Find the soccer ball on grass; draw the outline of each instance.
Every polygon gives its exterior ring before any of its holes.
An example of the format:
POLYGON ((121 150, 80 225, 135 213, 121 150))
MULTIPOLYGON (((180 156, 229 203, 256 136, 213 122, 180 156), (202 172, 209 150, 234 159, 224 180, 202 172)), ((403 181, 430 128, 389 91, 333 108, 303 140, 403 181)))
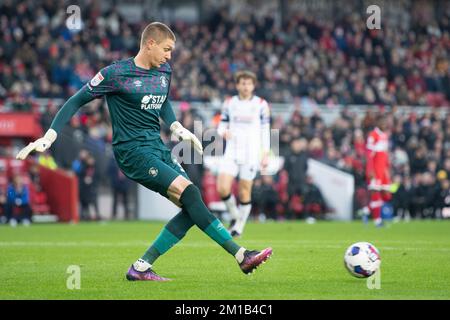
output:
POLYGON ((344 260, 344 264, 349 273, 354 276, 360 278, 365 278, 369 277, 375 273, 379 269, 381 262, 380 254, 378 250, 375 246, 370 243, 366 242, 357 242, 348 247, 345 253, 344 260))

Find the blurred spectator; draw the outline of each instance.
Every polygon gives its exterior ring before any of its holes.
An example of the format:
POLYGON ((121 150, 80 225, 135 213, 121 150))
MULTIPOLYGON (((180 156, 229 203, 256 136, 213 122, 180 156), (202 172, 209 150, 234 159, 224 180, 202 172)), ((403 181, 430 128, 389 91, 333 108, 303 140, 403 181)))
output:
POLYGON ((81 207, 81 220, 91 220, 91 216, 90 212, 91 206, 94 210, 95 218, 97 221, 101 220, 98 207, 98 179, 97 172, 95 164, 95 160, 93 156, 89 155, 82 166, 78 175, 79 183, 79 192, 81 207))
POLYGON ((307 165, 308 158, 307 149, 308 144, 306 139, 302 138, 300 139, 296 139, 291 142, 291 148, 289 153, 286 157, 284 164, 284 169, 287 171, 289 179, 288 186, 288 192, 291 198, 295 194, 300 195, 304 194, 302 188, 304 187, 306 179, 307 165))
POLYGON ((39 154, 38 159, 38 163, 44 167, 48 168, 49 169, 54 170, 58 168, 58 166, 55 161, 49 150, 47 150, 44 152, 39 154))
POLYGON ((410 166, 411 168, 411 174, 422 173, 424 173, 427 169, 426 149, 425 146, 421 146, 415 150, 411 160, 410 166))
POLYGON ((277 220, 276 207, 279 201, 279 197, 277 192, 274 187, 273 177, 269 175, 264 175, 259 178, 255 179, 253 188, 252 189, 252 203, 253 211, 256 215, 258 217, 264 221, 266 218, 274 220, 277 220))
POLYGON ((429 192, 427 188, 426 181, 426 177, 420 173, 416 173, 413 177, 413 181, 411 193, 411 216, 414 218, 423 218, 424 216, 423 214, 426 207, 427 207, 428 201, 429 192))
POLYGON ((436 176, 431 172, 429 171, 423 174, 423 183, 426 190, 425 207, 421 214, 425 218, 436 218, 437 210, 439 206, 438 204, 439 202, 440 185, 436 181, 436 176))
POLYGON ((320 159, 323 157, 324 153, 324 144, 320 138, 318 137, 314 137, 309 143, 309 156, 314 159, 320 159))
POLYGON ((411 204, 412 198, 411 200, 412 195, 411 188, 412 187, 410 178, 407 176, 403 178, 399 175, 395 175, 393 179, 394 184, 396 189, 393 193, 392 202, 394 213, 394 217, 398 220, 404 219, 406 221, 410 221, 410 210, 411 204))
POLYGON ((131 180, 126 177, 118 167, 115 159, 111 158, 108 169, 108 173, 111 179, 111 186, 113 198, 112 211, 112 219, 117 219, 117 210, 119 199, 121 199, 124 211, 124 216, 126 220, 131 219, 130 214, 131 214, 129 205, 130 195, 131 180))
POLYGON ((30 177, 31 183, 33 183, 39 192, 41 189, 41 182, 40 178, 39 165, 36 163, 32 163, 29 168, 28 172, 30 177))
POLYGON ((73 171, 78 175, 80 174, 83 168, 86 164, 86 162, 89 156, 90 156, 88 151, 86 149, 82 149, 79 153, 78 158, 73 161, 72 164, 72 171, 73 171))
POLYGON ((6 190, 3 190, 3 188, 0 188, 0 224, 6 223, 7 222, 6 211, 6 202, 7 204, 6 190))
POLYGON ((327 211, 327 206, 324 199, 322 194, 318 187, 314 184, 311 176, 307 176, 305 183, 304 192, 304 215, 307 219, 309 218, 312 222, 311 218, 315 219, 315 218, 319 217, 320 218, 324 218, 324 216, 327 211))
POLYGON ((6 165, 5 161, 1 160, 0 163, 0 223, 7 223, 6 212, 7 191, 8 187, 8 178, 6 170, 6 165))
POLYGON ((450 180, 446 179, 441 181, 441 185, 439 193, 438 198, 437 206, 439 210, 439 217, 450 218, 450 180))
POLYGON ((29 188, 23 184, 22 178, 20 175, 16 175, 13 177, 13 181, 8 187, 7 193, 6 210, 6 216, 11 226, 16 226, 18 222, 22 222, 24 226, 29 226, 31 223, 32 213, 30 203, 29 188))

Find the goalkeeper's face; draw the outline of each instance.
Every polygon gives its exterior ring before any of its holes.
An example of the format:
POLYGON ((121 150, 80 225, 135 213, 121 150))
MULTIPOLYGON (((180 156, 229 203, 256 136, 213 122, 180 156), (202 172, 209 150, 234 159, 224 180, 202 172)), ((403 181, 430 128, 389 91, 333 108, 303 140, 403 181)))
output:
POLYGON ((158 43, 152 39, 147 42, 147 54, 149 58, 151 65, 155 67, 159 67, 171 59, 171 54, 174 48, 175 44, 174 40, 168 38, 163 40, 158 43))

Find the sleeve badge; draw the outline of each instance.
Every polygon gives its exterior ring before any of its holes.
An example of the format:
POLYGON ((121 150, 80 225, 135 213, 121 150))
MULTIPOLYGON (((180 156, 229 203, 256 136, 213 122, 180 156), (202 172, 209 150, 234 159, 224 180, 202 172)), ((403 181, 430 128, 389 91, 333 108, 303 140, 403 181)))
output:
POLYGON ((99 72, 91 79, 90 83, 92 87, 98 86, 104 79, 103 74, 102 76, 101 72, 99 72))

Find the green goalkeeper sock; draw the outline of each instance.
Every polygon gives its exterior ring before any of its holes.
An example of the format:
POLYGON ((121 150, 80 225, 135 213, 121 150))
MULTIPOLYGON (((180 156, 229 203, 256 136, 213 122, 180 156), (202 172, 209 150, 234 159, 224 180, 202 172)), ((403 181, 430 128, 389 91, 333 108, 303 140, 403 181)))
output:
POLYGON ((166 252, 183 238, 187 232, 194 224, 187 212, 184 209, 173 218, 172 218, 162 230, 154 242, 151 246, 145 253, 141 258, 151 264, 155 262, 158 257, 166 252))
POLYGON ((219 220, 213 215, 210 212, 202 200, 200 190, 194 184, 190 184, 184 191, 180 197, 180 201, 194 223, 213 240, 224 248, 226 251, 235 256, 241 247, 233 241, 231 236, 227 230, 219 220))

